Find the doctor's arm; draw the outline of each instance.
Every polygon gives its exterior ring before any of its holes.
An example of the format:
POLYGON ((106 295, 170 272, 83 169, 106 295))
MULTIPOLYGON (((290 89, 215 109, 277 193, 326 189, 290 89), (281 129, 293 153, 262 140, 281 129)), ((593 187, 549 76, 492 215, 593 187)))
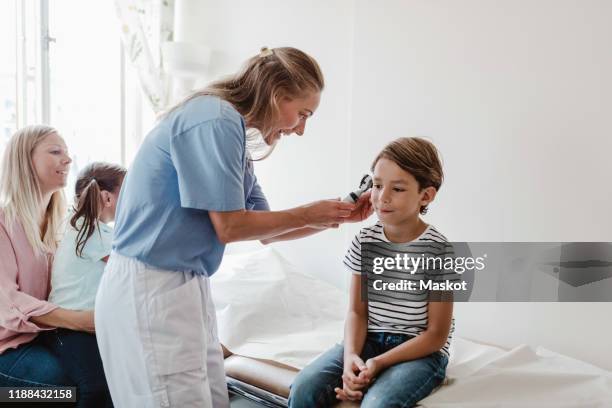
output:
POLYGON ((223 212, 209 211, 210 218, 219 240, 224 243, 251 240, 263 240, 305 228, 323 228, 330 224, 339 223, 350 217, 355 207, 353 203, 347 203, 335 200, 322 200, 310 204, 282 211, 251 211, 243 210, 223 212))
MULTIPOLYGON (((341 223, 330 223, 332 224, 322 225, 317 228, 307 227, 298 229, 282 234, 261 240, 261 243, 266 245, 275 242, 292 240, 306 237, 325 230, 329 228, 338 228, 341 223)), ((360 222, 368 218, 373 212, 373 211, 370 201, 370 192, 367 192, 360 197, 351 213, 348 217, 344 218, 342 222, 360 222)))

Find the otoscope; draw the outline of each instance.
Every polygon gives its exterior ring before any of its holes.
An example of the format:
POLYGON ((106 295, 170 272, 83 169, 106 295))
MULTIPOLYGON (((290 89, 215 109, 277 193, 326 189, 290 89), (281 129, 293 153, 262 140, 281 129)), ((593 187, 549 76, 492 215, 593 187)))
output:
POLYGON ((359 185, 359 189, 352 192, 348 195, 341 201, 356 203, 360 196, 367 191, 372 188, 373 184, 372 178, 369 174, 365 174, 362 178, 359 185))

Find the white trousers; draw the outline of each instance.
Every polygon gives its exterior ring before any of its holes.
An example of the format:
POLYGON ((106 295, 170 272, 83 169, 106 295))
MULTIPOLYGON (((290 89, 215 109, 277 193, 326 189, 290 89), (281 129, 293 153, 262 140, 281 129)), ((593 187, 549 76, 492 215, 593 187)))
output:
POLYGON ((118 408, 151 408, 155 407, 206 408, 230 408, 224 370, 222 349, 218 340, 216 319, 208 278, 188 273, 155 269, 136 260, 112 253, 102 278, 97 295, 95 307, 95 320, 97 340, 114 406, 118 408))

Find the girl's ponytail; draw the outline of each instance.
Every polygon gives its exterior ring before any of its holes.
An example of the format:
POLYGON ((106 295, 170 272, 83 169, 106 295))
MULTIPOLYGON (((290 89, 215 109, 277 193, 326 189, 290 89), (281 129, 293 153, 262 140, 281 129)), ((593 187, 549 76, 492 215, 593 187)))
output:
POLYGON ((77 231, 76 246, 75 250, 78 257, 82 257, 83 250, 88 240, 94 233, 97 227, 102 205, 102 191, 113 193, 118 192, 127 170, 122 166, 114 164, 99 162, 95 162, 82 169, 78 176, 75 188, 75 202, 74 214, 70 220, 70 225, 77 231))
POLYGON ((78 231, 76 242, 76 255, 82 258, 82 251, 87 241, 93 234, 98 225, 98 219, 100 210, 101 200, 100 194, 101 190, 96 179, 92 178, 88 185, 81 193, 78 199, 74 214, 70 220, 70 225, 78 231), (77 223, 80 218, 84 218, 82 224, 78 226, 77 223))

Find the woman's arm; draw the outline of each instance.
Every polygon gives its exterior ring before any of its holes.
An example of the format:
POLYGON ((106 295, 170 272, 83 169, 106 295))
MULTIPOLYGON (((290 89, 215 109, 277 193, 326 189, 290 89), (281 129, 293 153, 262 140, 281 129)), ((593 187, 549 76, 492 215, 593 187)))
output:
MULTIPOLYGON (((262 244, 268 244, 274 242, 291 240, 306 237, 325 230, 329 228, 338 228, 340 223, 335 223, 324 226, 321 228, 312 228, 308 227, 299 229, 286 233, 261 240, 262 244)), ((360 222, 368 218, 373 212, 370 200, 370 192, 367 192, 360 197, 351 213, 349 217, 345 218, 343 222, 360 222)))
POLYGON ((45 329, 40 327, 32 320, 33 316, 38 316, 52 312, 57 306, 21 290, 25 280, 34 279, 42 283, 47 275, 47 262, 33 262, 27 267, 36 268, 28 271, 29 275, 22 272, 23 263, 18 262, 16 250, 24 246, 30 247, 25 237, 10 235, 3 224, 3 219, 0 218, 0 326, 16 333, 35 333, 45 329))
POLYGON ((355 208, 355 204, 334 200, 322 200, 304 206, 282 211, 248 211, 244 210, 224 212, 209 211, 209 215, 214 228, 220 241, 226 243, 249 240, 263 240, 307 227, 314 228, 323 228, 330 224, 339 223, 350 217, 355 208))
POLYGON ((324 228, 318 228, 306 227, 294 230, 290 232, 275 236, 266 239, 262 239, 260 242, 265 245, 275 242, 292 240, 306 237, 325 230, 329 228, 338 228, 339 224, 334 224, 324 228))
MULTIPOLYGON (((440 350, 446 342, 450 330, 452 319, 453 305, 453 301, 443 302, 434 302, 430 301, 428 304, 428 325, 426 330, 419 335, 384 353, 372 359, 375 367, 375 373, 370 375, 371 378, 376 374, 389 367, 401 362, 418 359, 440 350)), ((444 298, 448 298, 447 294, 444 298)))
POLYGON ((38 325, 50 327, 57 327, 64 328, 76 331, 90 332, 91 333, 95 332, 94 318, 94 314, 93 310, 85 311, 77 311, 60 308, 56 309, 43 315, 31 317, 31 320, 38 325))

